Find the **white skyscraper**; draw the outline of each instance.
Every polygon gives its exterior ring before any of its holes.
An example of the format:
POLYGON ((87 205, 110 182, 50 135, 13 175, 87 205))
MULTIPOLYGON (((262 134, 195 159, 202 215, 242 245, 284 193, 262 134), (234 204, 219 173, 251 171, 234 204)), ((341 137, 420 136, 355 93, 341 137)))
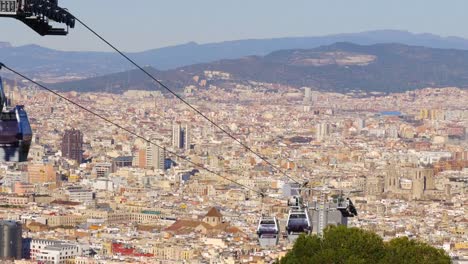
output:
POLYGON ((328 137, 330 133, 330 125, 327 123, 320 123, 316 125, 316 139, 317 141, 321 141, 328 137))
POLYGON ((311 88, 309 87, 304 87, 305 91, 305 98, 311 98, 311 88))
POLYGON ((303 87, 304 91, 304 96, 303 101, 304 105, 308 105, 312 104, 313 99, 312 94, 312 89, 309 87, 303 87))

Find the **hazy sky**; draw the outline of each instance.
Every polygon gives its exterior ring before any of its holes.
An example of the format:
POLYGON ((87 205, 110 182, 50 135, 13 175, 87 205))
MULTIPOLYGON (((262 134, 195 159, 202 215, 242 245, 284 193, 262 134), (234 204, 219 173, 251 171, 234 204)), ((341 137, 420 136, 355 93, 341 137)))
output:
MULTIPOLYGON (((191 41, 202 43, 251 38, 268 38, 294 36, 314 36, 341 33, 347 33, 381 29, 397 29, 420 33, 424 32, 447 36, 458 36, 468 38, 468 17, 466 13, 468 6, 468 0, 324 0, 320 1, 310 0, 197 0, 165 0, 59 0, 60 5, 67 8, 76 16, 83 20, 100 33, 125 51, 137 51, 184 43, 191 41)), ((79 25, 66 37, 40 37, 20 22, 13 19, 1 18, 0 23, 0 41, 7 41, 17 45, 35 43, 43 46, 65 50, 109 50, 106 46, 79 25)))

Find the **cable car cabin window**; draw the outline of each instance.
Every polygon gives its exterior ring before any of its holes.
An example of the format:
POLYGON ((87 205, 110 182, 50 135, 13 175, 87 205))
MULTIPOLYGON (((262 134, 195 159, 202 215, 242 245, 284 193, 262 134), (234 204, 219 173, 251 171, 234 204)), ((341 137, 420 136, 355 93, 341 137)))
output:
POLYGON ((16 113, 14 112, 2 112, 0 116, 2 122, 3 121, 8 121, 12 120, 17 121, 16 113))
POLYGON ((306 217, 306 215, 304 214, 291 214, 290 218, 293 219, 305 219, 306 217))
POLYGON ((292 196, 296 196, 300 195, 300 193, 298 189, 291 189, 291 191, 290 195, 292 196))
POLYGON ((291 215, 290 220, 289 218, 288 226, 304 226, 308 225, 308 221, 304 213, 300 215, 291 215))
POLYGON ((263 225, 275 225, 275 222, 272 220, 264 220, 260 223, 263 225))
POLYGON ((16 120, 2 121, 4 120, 0 121, 0 144, 7 144, 16 143, 18 139, 17 140, 18 128, 18 124, 16 120))

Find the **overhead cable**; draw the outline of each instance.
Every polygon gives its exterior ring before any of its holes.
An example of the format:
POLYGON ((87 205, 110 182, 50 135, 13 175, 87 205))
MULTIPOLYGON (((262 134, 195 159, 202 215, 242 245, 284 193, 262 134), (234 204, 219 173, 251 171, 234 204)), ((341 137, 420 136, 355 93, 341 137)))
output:
POLYGON ((259 158, 270 166, 276 171, 279 172, 287 178, 299 184, 299 182, 282 170, 277 166, 273 164, 264 157, 230 133, 219 125, 214 121, 208 117, 198 109, 180 96, 161 81, 159 80, 128 56, 111 43, 85 23, 74 15, 74 19, 80 24, 105 43, 115 51, 136 67, 154 81, 186 105, 191 109, 228 136, 233 140, 238 143, 244 148, 259 158))
POLYGON ((164 149, 169 153, 197 167, 201 169, 209 172, 221 178, 239 186, 246 189, 256 193, 263 197, 265 196, 265 194, 246 185, 238 182, 210 169, 205 166, 201 164, 196 163, 187 158, 180 155, 172 151, 168 150, 151 140, 146 138, 127 128, 122 126, 102 115, 68 98, 49 88, 44 85, 37 82, 23 74, 4 64, 0 62, 0 70, 3 66, 6 69, 45 90, 49 92, 71 104, 83 110, 124 131, 146 142, 159 148, 164 149))

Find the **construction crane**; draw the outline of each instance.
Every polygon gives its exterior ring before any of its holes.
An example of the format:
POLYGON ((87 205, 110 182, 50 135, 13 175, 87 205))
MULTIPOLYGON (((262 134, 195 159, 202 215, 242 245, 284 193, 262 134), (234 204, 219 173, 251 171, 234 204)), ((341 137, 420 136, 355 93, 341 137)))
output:
POLYGON ((7 17, 14 18, 21 21, 42 36, 51 35, 61 35, 63 36, 68 34, 69 28, 75 28, 75 18, 65 9, 59 6, 58 5, 58 0, 0 0, 0 17, 7 17), (57 28, 51 25, 50 22, 54 22, 64 24, 67 28, 57 28))

